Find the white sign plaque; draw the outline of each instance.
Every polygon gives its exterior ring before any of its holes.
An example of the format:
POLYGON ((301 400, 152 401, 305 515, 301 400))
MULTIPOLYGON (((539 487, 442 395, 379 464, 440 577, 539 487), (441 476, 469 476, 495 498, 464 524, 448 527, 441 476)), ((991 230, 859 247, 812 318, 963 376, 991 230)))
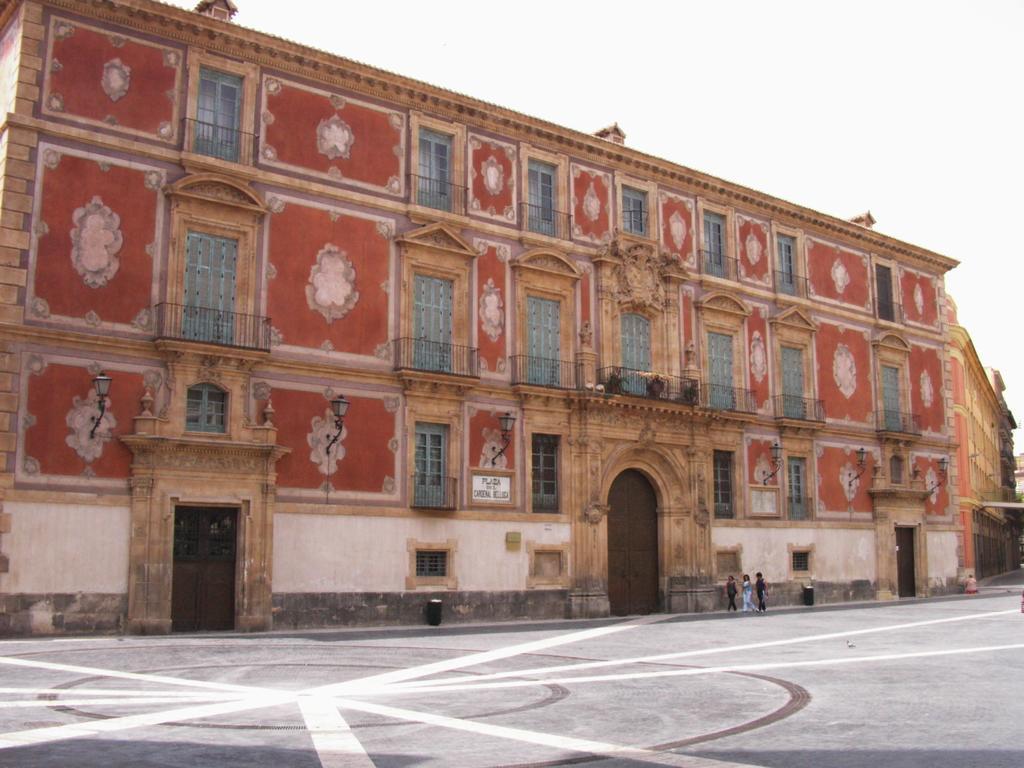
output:
POLYGON ((505 476, 474 474, 472 478, 472 498, 474 502, 511 504, 511 477, 505 476))

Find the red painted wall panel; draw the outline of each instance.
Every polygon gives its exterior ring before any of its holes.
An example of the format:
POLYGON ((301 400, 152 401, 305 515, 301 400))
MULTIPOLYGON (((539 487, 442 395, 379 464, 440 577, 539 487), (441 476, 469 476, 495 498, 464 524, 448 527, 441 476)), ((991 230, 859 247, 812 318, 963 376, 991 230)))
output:
POLYGON ((662 194, 661 198, 662 212, 662 246, 670 253, 677 257, 685 264, 693 265, 693 239, 694 241, 692 203, 676 197, 662 194))
POLYGON ((471 210, 511 221, 516 220, 515 203, 515 149, 511 146, 486 140, 479 137, 470 137, 470 172, 471 210))
POLYGON ((950 500, 948 488, 948 483, 944 480, 938 465, 938 459, 924 456, 914 456, 914 466, 924 484, 924 489, 933 488, 932 492, 925 500, 925 514, 942 515, 947 514, 950 500), (937 485, 941 479, 941 485, 937 485))
MULTIPOLYGON (((506 408, 481 409, 471 415, 469 421, 469 466, 491 468, 490 460, 504 443, 501 434, 499 416, 506 412, 506 408)), ((513 433, 509 446, 497 460, 496 468, 512 469, 515 465, 516 440, 513 433)))
POLYGON ((856 329, 848 329, 822 322, 816 336, 816 358, 819 398, 823 400, 826 417, 858 422, 869 422, 872 416, 874 380, 872 374, 870 345, 863 331, 856 329))
MULTIPOLYGON (((158 196, 157 190, 145 188, 145 172, 110 164, 103 170, 96 160, 63 154, 56 168, 44 168, 41 219, 45 223, 47 232, 39 237, 35 281, 35 295, 47 301, 51 314, 81 317, 94 310, 102 320, 129 324, 140 310, 151 306, 154 260, 145 250, 154 241, 158 196), (118 217, 122 243, 115 255, 118 261, 118 269, 104 286, 89 287, 72 262, 72 230, 79 230, 74 220, 76 210, 86 207, 97 199, 118 217)), ((79 223, 83 228, 79 235, 84 248, 97 238, 111 238, 109 233, 95 232, 80 214, 79 223)))
MULTIPOLYGON (((25 432, 25 454, 38 460, 42 474, 78 476, 88 467, 100 478, 129 478, 132 454, 116 436, 131 433, 134 427, 132 419, 139 413, 139 401, 145 390, 142 374, 119 371, 111 375, 114 379, 108 398, 107 412, 113 415, 115 423, 109 437, 103 441, 101 455, 88 463, 67 441, 76 431, 67 424, 76 396, 82 401, 90 400, 93 374, 83 367, 51 363, 39 374, 29 374, 27 408, 36 421, 25 432)), ((91 416, 86 414, 79 423, 91 426, 91 416)))
POLYGON ((819 502, 829 511, 839 511, 872 512, 873 506, 869 491, 875 463, 875 458, 871 451, 867 453, 865 463, 866 467, 864 473, 850 486, 849 480, 861 472, 857 465, 856 452, 859 446, 838 447, 829 446, 819 449, 817 460, 819 502))
POLYGON ((860 309, 870 309, 870 288, 869 273, 865 257, 819 241, 808 240, 808 266, 809 286, 811 295, 827 298, 860 309))
POLYGON ((928 275, 899 268, 902 306, 907 320, 934 327, 938 325, 937 295, 934 279, 928 275))
POLYGON ((505 323, 507 303, 509 299, 506 283, 506 265, 499 260, 496 247, 490 246, 477 260, 477 306, 476 319, 478 326, 478 341, 479 357, 482 370, 501 371, 505 370, 507 329, 505 323))
POLYGON ((278 442, 292 450, 277 463, 279 486, 296 488, 319 488, 328 478, 335 490, 381 493, 386 477, 394 475, 395 456, 388 444, 396 434, 395 413, 389 413, 383 400, 345 394, 351 404, 344 421, 345 435, 341 443, 346 453, 329 479, 310 458, 309 436, 312 431, 312 419, 316 416, 325 417, 331 406, 322 393, 280 389, 273 389, 272 400, 275 411, 274 423, 278 426, 278 442))
POLYGON ((960 496, 972 496, 974 492, 970 472, 969 450, 970 450, 968 429, 964 414, 956 413, 955 420, 956 439, 958 443, 957 455, 958 467, 958 487, 960 496))
MULTIPOLYGON (((774 440, 764 439, 766 440, 751 440, 748 445, 748 473, 747 482, 752 485, 763 486, 763 477, 773 471, 771 450, 774 440)), ((767 487, 778 487, 780 474, 775 474, 768 482, 767 487)))
POLYGON ((610 236, 611 224, 610 212, 608 207, 610 180, 608 175, 596 172, 591 172, 576 168, 572 180, 573 214, 573 228, 574 236, 600 241, 610 236))
MULTIPOLYGON (((269 246, 270 262, 276 275, 268 282, 268 311, 272 325, 281 332, 285 344, 319 348, 326 340, 338 351, 373 356, 378 345, 388 342, 388 295, 382 287, 389 277, 390 240, 378 231, 376 221, 345 215, 332 216, 326 211, 288 203, 282 212, 271 215, 269 246), (345 315, 329 321, 322 312, 311 309, 307 288, 313 291, 311 279, 318 263, 318 254, 327 254, 326 246, 333 246, 343 252, 355 271, 354 290, 358 292, 358 299, 345 315)), ((339 289, 330 294, 336 297, 343 295, 339 289)))
POLYGON ((920 415, 922 429, 931 432, 945 432, 943 394, 942 361, 939 350, 912 345, 909 358, 909 365, 911 392, 911 411, 920 415))
POLYGON ((761 284, 771 284, 771 256, 769 248, 768 228, 767 224, 742 217, 736 217, 739 223, 737 245, 739 272, 742 278, 761 284))
POLYGON ((770 405, 770 376, 768 363, 770 346, 768 342, 766 312, 763 308, 755 307, 747 321, 749 377, 748 385, 753 394, 757 410, 762 410, 770 405))
MULTIPOLYGON (((56 68, 50 61, 47 107, 51 110, 157 135, 165 123, 164 138, 171 138, 168 129, 175 130, 175 101, 180 95, 176 92, 181 55, 177 52, 146 45, 121 36, 75 25, 68 36, 54 35, 52 58, 61 63, 56 68), (115 100, 104 91, 105 64, 116 60, 131 70, 127 90, 115 100), (57 99, 63 106, 56 110, 57 99)), ((58 29, 67 29, 67 22, 57 22, 58 29)))

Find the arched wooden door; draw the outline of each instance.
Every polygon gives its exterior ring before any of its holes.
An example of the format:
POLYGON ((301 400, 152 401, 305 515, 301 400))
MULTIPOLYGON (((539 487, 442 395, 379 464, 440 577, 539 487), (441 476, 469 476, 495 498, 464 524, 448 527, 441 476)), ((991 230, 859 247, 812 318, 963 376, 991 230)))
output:
POLYGON ((658 586, 658 557, 657 502, 654 489, 644 475, 635 470, 625 470, 614 480, 609 493, 608 534, 608 589, 611 614, 616 615, 645 614, 656 611, 658 586))

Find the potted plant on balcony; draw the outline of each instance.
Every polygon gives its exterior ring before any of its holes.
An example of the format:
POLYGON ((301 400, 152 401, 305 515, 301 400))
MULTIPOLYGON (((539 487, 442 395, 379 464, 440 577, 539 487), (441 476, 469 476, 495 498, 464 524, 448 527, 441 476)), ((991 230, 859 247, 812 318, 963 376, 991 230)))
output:
POLYGON ((667 387, 667 382, 665 378, 656 374, 648 377, 646 388, 648 397, 660 399, 664 394, 667 387))
POLYGON ((605 391, 609 394, 621 394, 622 390, 622 378, 620 374, 617 370, 612 370, 609 374, 605 383, 605 391))

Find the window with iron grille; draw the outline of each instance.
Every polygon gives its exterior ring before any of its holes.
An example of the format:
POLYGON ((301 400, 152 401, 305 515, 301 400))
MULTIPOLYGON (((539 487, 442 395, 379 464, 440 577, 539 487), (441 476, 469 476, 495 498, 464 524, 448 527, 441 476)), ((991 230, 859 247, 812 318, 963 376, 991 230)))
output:
POLYGON ((549 512, 558 510, 558 457, 559 437, 553 435, 533 434, 532 439, 532 490, 533 510, 549 512))
POLYGON ((201 384, 188 388, 187 395, 186 430, 193 431, 219 433, 225 433, 225 417, 227 397, 227 393, 212 384, 201 384))
POLYGON ((714 513, 716 518, 734 518, 733 502, 732 481, 733 452, 723 451, 714 451, 713 466, 714 513))
POLYGON ((202 67, 200 71, 200 79, 195 126, 194 149, 196 153, 234 162, 238 162, 241 136, 239 131, 242 85, 241 77, 202 67))
POLYGON ((416 571, 416 577, 447 577, 448 573, 448 550, 417 550, 415 563, 416 571))
POLYGON ((810 557, 811 553, 808 551, 794 551, 791 553, 792 563, 792 572, 810 572, 810 557))
POLYGON ((627 187, 622 188, 622 204, 623 230, 633 234, 646 235, 647 205, 647 195, 642 191, 627 187))

